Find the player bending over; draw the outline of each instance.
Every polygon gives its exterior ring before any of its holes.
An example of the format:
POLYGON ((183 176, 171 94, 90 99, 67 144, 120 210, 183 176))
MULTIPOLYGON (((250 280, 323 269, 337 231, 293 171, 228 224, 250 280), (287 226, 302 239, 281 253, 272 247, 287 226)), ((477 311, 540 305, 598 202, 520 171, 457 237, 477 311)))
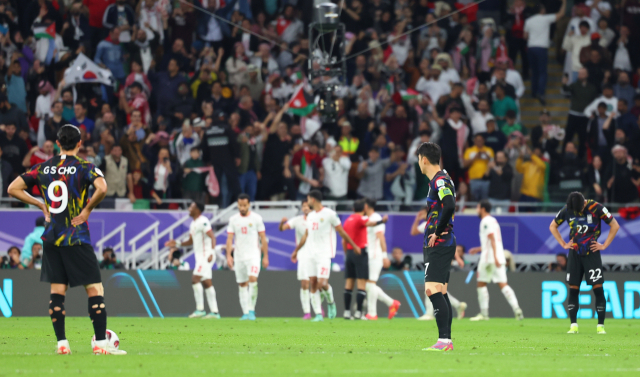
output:
MULTIPOLYGON (((304 315, 303 320, 310 320, 311 316, 309 284, 309 268, 308 255, 304 248, 301 248, 297 255, 297 279, 301 282, 300 297, 301 302, 304 315)), ((299 243, 306 231, 306 219, 311 210, 306 199, 301 202, 301 208, 302 214, 291 219, 283 218, 279 225, 279 230, 284 231, 292 228, 295 232, 296 245, 299 243)))
POLYGON ((579 308, 579 290, 583 275, 588 284, 592 286, 595 299, 595 306, 598 318, 597 334, 605 334, 604 323, 606 312, 606 300, 602 286, 604 282, 602 262, 600 252, 608 247, 612 242, 620 227, 606 207, 593 200, 586 200, 580 192, 573 192, 568 196, 566 205, 559 211, 549 228, 551 233, 562 247, 570 250, 567 268, 567 281, 570 288, 569 293, 568 310, 571 322, 569 333, 578 333, 577 315, 579 308), (567 220, 570 230, 568 243, 564 241, 558 230, 558 226, 567 220), (601 233, 601 220, 611 226, 604 244, 598 243, 598 238, 601 233))
POLYGON ((334 211, 322 205, 322 193, 318 190, 312 190, 306 198, 312 211, 307 215, 307 230, 293 252, 291 259, 295 263, 300 249, 308 242, 306 249, 308 256, 309 276, 311 296, 311 304, 316 315, 312 322, 324 321, 321 312, 321 294, 327 300, 328 317, 332 319, 336 317, 337 311, 332 288, 328 282, 331 269, 331 259, 335 257, 337 239, 335 232, 337 231, 346 242, 351 245, 356 253, 360 253, 360 249, 343 229, 339 218, 334 211))
POLYGON ((489 320, 489 295, 487 284, 491 282, 497 283, 506 299, 513 310, 516 319, 521 320, 524 318, 514 291, 507 283, 506 266, 506 261, 503 246, 500 226, 498 222, 490 213, 492 207, 490 202, 486 199, 479 202, 477 206, 477 214, 481 218, 480 227, 480 238, 481 246, 470 249, 468 253, 473 254, 481 252, 480 258, 477 269, 477 289, 480 312, 477 316, 470 318, 471 321, 489 320))
MULTIPOLYGON (((425 220, 427 215, 427 210, 422 210, 417 214, 412 226, 410 235, 415 236, 420 234, 424 236, 427 223, 425 220)), ((457 314, 457 319, 461 319, 464 318, 466 309, 468 305, 466 302, 462 302, 455 298, 447 289, 447 296, 452 308, 456 310, 457 314)), ((426 321, 435 319, 433 305, 429 297, 425 295, 425 312, 418 320, 426 321)), ((456 245, 456 252, 454 257, 458 263, 459 266, 464 267, 464 261, 461 256, 463 253, 464 247, 460 245, 456 245)))
POLYGON ((196 263, 193 273, 192 280, 192 284, 196 305, 196 310, 188 318, 204 318, 208 319, 212 318, 219 319, 218 307, 216 297, 216 293, 212 283, 212 269, 215 262, 214 251, 216 240, 209 220, 202 214, 205 208, 204 204, 194 202, 188 207, 189 215, 193 220, 190 225, 189 232, 189 240, 182 242, 175 240, 169 240, 164 245, 168 247, 176 247, 193 246, 196 263), (204 293, 206 293, 207 300, 210 311, 208 315, 204 309, 204 293))
POLYGON ((239 320, 256 320, 255 309, 258 293, 258 285, 257 281, 261 266, 266 269, 269 265, 268 254, 268 245, 265 233, 265 228, 262 218, 259 214, 250 211, 250 202, 248 194, 240 194, 237 201, 239 212, 231 217, 227 228, 228 237, 226 243, 228 268, 235 270, 236 280, 239 285, 239 297, 243 315, 239 320), (235 236, 235 248, 232 247, 235 236), (262 264, 261 261, 261 251, 262 253, 262 264), (230 250, 234 250, 232 255, 230 250))
MULTIPOLYGON (((389 307, 388 318, 391 319, 396 315, 400 306, 400 302, 391 298, 376 284, 378 280, 383 267, 388 267, 390 264, 387 253, 387 246, 385 236, 386 224, 382 224, 367 227, 367 232, 369 276, 366 284, 367 306, 367 313, 366 318, 369 320, 377 320, 377 301, 380 300, 389 307)), ((384 219, 379 213, 375 212, 376 201, 372 199, 365 199, 364 204, 364 214, 369 217, 369 222, 376 223, 382 221, 386 222, 386 215, 384 219)))
POLYGON ((107 315, 102 282, 98 262, 92 246, 87 221, 91 212, 106 197, 107 185, 102 172, 92 164, 77 157, 77 153, 82 145, 80 129, 68 124, 61 127, 57 135, 57 144, 61 151, 60 155, 34 166, 27 172, 14 180, 8 188, 8 193, 16 199, 41 209, 45 217, 45 230, 42 236, 43 242, 43 251, 41 281, 50 283, 50 292, 49 313, 58 342, 57 354, 71 354, 70 347, 65 334, 65 311, 64 302, 68 287, 84 286, 88 296, 88 310, 93 326, 96 340, 93 354, 125 355, 126 351, 113 348, 106 339, 107 315), (37 200, 28 193, 35 186, 39 187, 44 203, 37 200), (89 201, 88 191, 92 183, 96 190, 89 201))

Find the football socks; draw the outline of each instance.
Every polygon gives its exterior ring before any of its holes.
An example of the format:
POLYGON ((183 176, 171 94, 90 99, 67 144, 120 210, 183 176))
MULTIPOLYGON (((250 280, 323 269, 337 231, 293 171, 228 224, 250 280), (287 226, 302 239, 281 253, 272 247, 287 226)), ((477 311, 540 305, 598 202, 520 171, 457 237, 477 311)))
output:
POLYGON ((49 312, 56 336, 58 341, 64 340, 66 339, 65 330, 65 318, 66 314, 64 306, 65 296, 57 294, 51 294, 50 297, 49 312))

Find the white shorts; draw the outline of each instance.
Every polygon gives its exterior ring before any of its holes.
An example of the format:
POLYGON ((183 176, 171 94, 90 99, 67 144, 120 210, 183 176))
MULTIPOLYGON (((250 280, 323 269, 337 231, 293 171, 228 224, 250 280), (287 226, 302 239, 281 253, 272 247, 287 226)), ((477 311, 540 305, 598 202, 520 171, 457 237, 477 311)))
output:
POLYGON ((237 283, 244 283, 249 281, 250 276, 258 277, 260 271, 261 265, 261 258, 252 258, 254 259, 235 261, 234 268, 237 283))
POLYGON ((368 267, 369 265, 369 278, 368 280, 376 282, 379 278, 383 267, 383 260, 379 258, 371 258, 370 257, 368 267))
POLYGON ((506 267, 503 263, 500 268, 496 267, 495 263, 480 262, 477 268, 477 281, 485 283, 507 283, 506 267))
POLYGON ((297 277, 298 281, 309 280, 310 273, 309 260, 311 258, 305 257, 301 257, 303 258, 298 258, 297 265, 297 277))
POLYGON ((214 264, 216 260, 215 255, 209 254, 213 256, 210 263, 208 260, 208 256, 204 257, 196 257, 196 262, 195 267, 193 271, 193 276, 200 276, 202 280, 210 280, 212 277, 212 269, 214 264))
POLYGON ((317 277, 319 279, 328 279, 330 275, 331 269, 331 258, 322 258, 310 257, 308 260, 308 270, 309 276, 313 277, 317 277))

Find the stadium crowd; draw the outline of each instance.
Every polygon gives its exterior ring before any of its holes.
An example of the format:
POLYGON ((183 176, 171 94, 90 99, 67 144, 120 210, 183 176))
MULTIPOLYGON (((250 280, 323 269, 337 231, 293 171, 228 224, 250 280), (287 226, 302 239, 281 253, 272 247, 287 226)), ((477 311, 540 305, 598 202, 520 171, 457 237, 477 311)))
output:
POLYGON ((640 1, 626 0, 620 5, 603 0, 575 1, 567 7, 566 1, 487 0, 471 7, 468 0, 339 0, 340 18, 346 26, 346 52, 355 56, 347 61, 347 79, 336 122, 320 122, 316 109, 299 109, 291 99, 299 86, 306 84, 310 43, 307 34, 314 1, 238 0, 145 0, 137 2, 125 0, 1 0, 0 9, 1 54, 0 59, 0 193, 4 198, 11 179, 56 153, 56 131, 67 122, 80 127, 84 143, 80 156, 100 167, 108 181, 109 197, 135 201, 153 199, 154 206, 166 208, 165 199, 186 198, 228 205, 240 193, 248 193, 252 199, 298 199, 319 186, 331 200, 361 197, 409 202, 427 197, 428 181, 419 171, 415 151, 420 142, 435 141, 443 148, 443 165, 457 184, 459 196, 475 200, 487 198, 508 211, 509 201, 540 202, 550 187, 566 190, 582 189, 599 201, 627 203, 637 201, 640 184, 640 96, 638 92, 640 52, 640 1), (552 40, 561 41, 564 92, 572 100, 566 123, 553 125, 548 111, 541 112, 538 126, 525 129, 520 122, 526 80, 531 80, 531 95, 545 105, 548 55, 552 40), (217 198, 207 193, 216 180, 205 178, 213 167, 221 193, 217 198), (84 55, 90 60, 75 72, 64 71, 84 55), (407 36, 403 32, 425 25, 407 36))

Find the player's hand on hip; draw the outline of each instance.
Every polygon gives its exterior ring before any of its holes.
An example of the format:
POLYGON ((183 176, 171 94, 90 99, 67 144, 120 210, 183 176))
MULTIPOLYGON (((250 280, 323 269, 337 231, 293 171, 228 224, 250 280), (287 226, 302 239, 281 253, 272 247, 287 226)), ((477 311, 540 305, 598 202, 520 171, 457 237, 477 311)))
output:
POLYGON ((593 242, 592 244, 591 242, 590 249, 592 251, 600 251, 605 250, 605 246, 602 244, 597 242, 593 242))
POLYGON ((41 209, 45 218, 45 222, 50 223, 51 221, 51 217, 48 208, 46 204, 42 203, 41 209))
MULTIPOLYGON (((428 238, 428 247, 433 247, 438 237, 434 232, 433 234, 429 235, 428 238)), ((447 232, 444 232, 440 235, 444 235, 448 233, 447 232)))
POLYGON ((71 224, 75 227, 84 223, 87 222, 89 215, 89 214, 87 211, 83 210, 78 216, 72 219, 71 224))
POLYGON ((262 260, 262 267, 265 269, 267 269, 269 265, 269 259, 266 257, 265 256, 262 260))
POLYGON ((573 241, 569 241, 571 242, 566 243, 563 245, 563 249, 572 249, 574 244, 573 241))
POLYGON ((233 270, 234 262, 233 258, 232 256, 228 256, 227 259, 227 263, 230 270, 233 270))
POLYGON ((360 255, 362 251, 361 251, 360 247, 356 246, 355 246, 353 250, 355 254, 360 255))

